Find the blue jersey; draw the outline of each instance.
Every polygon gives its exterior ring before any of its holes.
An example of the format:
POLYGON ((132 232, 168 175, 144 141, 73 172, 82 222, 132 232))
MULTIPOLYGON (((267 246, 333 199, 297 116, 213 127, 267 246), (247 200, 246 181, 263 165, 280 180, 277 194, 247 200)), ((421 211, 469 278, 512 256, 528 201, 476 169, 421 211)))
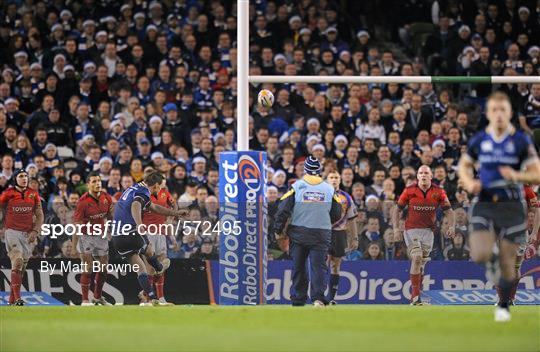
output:
POLYGON ((136 223, 131 212, 131 207, 134 201, 138 201, 141 203, 142 207, 141 211, 144 211, 151 204, 151 194, 147 187, 142 182, 134 185, 125 190, 116 204, 113 218, 117 226, 116 230, 114 234, 120 234, 120 228, 119 223, 122 227, 127 224, 131 225, 134 231, 136 228, 136 223))
POLYGON ((477 161, 479 165, 478 175, 482 185, 482 192, 479 198, 492 199, 523 199, 523 189, 522 185, 517 185, 504 179, 499 172, 499 168, 503 166, 508 166, 517 171, 531 161, 535 160, 537 156, 534 146, 529 136, 520 131, 517 131, 503 135, 498 141, 493 135, 486 131, 480 131, 469 141, 467 154, 473 161, 477 161))

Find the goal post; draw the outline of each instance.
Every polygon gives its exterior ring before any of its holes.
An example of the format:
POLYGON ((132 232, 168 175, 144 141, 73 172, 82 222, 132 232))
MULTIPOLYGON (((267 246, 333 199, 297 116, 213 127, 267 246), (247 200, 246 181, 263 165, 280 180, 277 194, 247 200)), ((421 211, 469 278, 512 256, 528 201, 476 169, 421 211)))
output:
POLYGON ((522 76, 262 76, 249 76, 249 0, 237 0, 237 16, 238 22, 236 43, 238 51, 237 62, 237 150, 220 153, 219 162, 220 173, 219 184, 220 224, 220 270, 218 292, 219 304, 228 305, 253 305, 266 304, 267 267, 267 237, 266 156, 265 152, 249 151, 249 83, 333 83, 337 84, 364 83, 391 83, 406 84, 410 83, 493 84, 540 83, 540 77, 522 76))

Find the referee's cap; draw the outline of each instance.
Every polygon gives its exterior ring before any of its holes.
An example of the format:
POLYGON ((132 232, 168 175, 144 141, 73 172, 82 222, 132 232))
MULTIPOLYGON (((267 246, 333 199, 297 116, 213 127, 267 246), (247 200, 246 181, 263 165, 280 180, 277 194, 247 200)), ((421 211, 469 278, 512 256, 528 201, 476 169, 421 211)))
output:
POLYGON ((320 175, 321 171, 322 171, 322 167, 318 159, 311 155, 305 159, 304 166, 304 170, 306 174, 313 175, 320 175))

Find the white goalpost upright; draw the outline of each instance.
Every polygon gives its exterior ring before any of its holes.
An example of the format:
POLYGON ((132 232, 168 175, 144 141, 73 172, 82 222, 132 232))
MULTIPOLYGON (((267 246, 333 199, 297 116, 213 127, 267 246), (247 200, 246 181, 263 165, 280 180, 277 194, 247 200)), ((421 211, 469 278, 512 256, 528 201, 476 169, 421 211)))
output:
POLYGON ((249 0, 238 0, 237 5, 238 24, 237 25, 237 48, 238 52, 237 59, 237 82, 238 86, 237 97, 237 151, 249 151, 249 145, 249 83, 248 79, 249 73, 249 0))

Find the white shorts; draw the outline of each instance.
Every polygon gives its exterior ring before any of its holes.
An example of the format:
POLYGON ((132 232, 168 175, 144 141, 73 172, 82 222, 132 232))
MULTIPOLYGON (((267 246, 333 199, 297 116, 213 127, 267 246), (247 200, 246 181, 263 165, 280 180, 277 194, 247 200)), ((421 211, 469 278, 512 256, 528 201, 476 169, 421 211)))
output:
POLYGON ((99 257, 108 255, 109 247, 108 239, 100 236, 82 235, 77 243, 77 248, 78 252, 86 254, 90 254, 95 257, 99 257))
POLYGON ((434 235, 431 229, 425 228, 427 229, 412 229, 406 230, 404 234, 404 238, 406 245, 409 250, 417 244, 419 244, 423 252, 423 257, 428 257, 432 251, 434 240, 434 235))
POLYGON ((154 250, 155 255, 160 256, 158 255, 166 254, 167 252, 167 245, 166 236, 164 235, 148 235, 146 236, 149 242, 152 246, 154 250))
POLYGON ((531 235, 528 230, 527 232, 526 241, 519 243, 518 249, 517 252, 517 256, 520 257, 524 256, 526 250, 529 245, 529 240, 531 235))
POLYGON ((26 261, 32 256, 33 250, 35 246, 35 242, 31 244, 28 241, 28 233, 12 229, 5 229, 5 238, 6 248, 8 253, 12 250, 17 250, 21 251, 22 255, 24 261, 26 261))

